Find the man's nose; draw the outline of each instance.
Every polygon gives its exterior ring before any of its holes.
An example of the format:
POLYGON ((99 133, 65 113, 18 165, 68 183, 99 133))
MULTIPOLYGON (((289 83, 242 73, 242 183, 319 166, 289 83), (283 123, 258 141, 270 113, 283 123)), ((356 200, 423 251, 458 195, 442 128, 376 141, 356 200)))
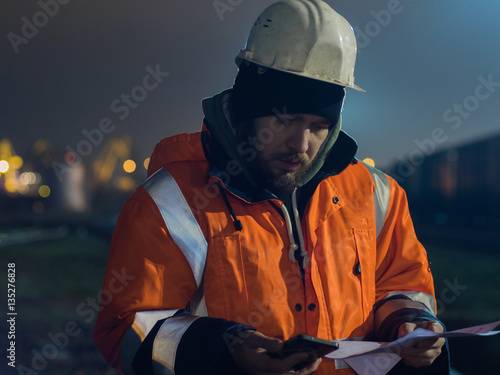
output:
POLYGON ((304 154, 308 151, 310 138, 310 133, 309 129, 299 128, 292 133, 288 139, 287 145, 291 148, 296 152, 300 154, 304 154))

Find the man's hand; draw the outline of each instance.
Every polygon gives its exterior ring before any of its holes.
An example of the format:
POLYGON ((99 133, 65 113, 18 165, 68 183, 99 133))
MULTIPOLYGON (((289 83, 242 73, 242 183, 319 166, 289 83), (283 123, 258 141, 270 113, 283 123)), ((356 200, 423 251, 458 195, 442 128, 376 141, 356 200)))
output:
MULTIPOLYGON (((412 346, 403 348, 400 354, 406 364, 413 367, 422 367, 431 365, 437 357, 441 354, 441 350, 445 342, 445 338, 431 338, 419 341, 412 346)), ((437 333, 443 332, 443 327, 439 322, 433 321, 425 321, 417 323, 404 323, 399 327, 398 337, 400 338, 419 328, 427 329, 437 333)))
POLYGON ((253 331, 244 331, 239 334, 239 337, 235 339, 234 346, 233 356, 237 365, 249 375, 275 375, 290 374, 303 375, 312 374, 318 367, 321 362, 321 358, 315 361, 301 369, 296 371, 292 370, 293 367, 301 362, 306 361, 310 356, 306 353, 297 353, 282 359, 271 358, 267 353, 280 351, 283 345, 283 341, 266 336, 259 332, 253 331))

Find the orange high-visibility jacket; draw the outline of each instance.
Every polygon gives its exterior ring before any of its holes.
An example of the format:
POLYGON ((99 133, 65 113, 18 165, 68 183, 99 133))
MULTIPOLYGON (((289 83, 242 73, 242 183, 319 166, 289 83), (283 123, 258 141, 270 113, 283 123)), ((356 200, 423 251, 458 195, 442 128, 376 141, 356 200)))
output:
MULTIPOLYGON (((201 146, 201 133, 183 134, 165 139, 157 145, 151 162, 160 170, 134 192, 121 211, 113 237, 103 289, 103 297, 94 335, 94 339, 109 362, 122 372, 133 373, 132 361, 143 341, 156 325, 152 356, 155 367, 174 370, 177 346, 188 328, 200 316, 221 318, 248 325, 269 336, 285 340, 297 334, 305 334, 329 340, 366 337, 373 329, 373 307, 376 302, 393 295, 402 294, 427 305, 430 311, 435 311, 433 282, 426 252, 416 237, 404 192, 393 179, 355 159, 339 174, 327 177, 318 185, 308 202, 299 223, 294 212, 288 212, 281 201, 272 198, 257 202, 249 202, 224 186, 224 178, 209 177, 209 166, 201 146), (299 225, 300 241, 308 263, 302 280, 298 262, 290 256, 294 240, 290 225, 299 225), (190 311, 191 315, 175 315, 182 309, 190 311), (218 190, 223 189, 228 202, 218 190), (240 229, 235 223, 236 218, 241 224, 240 229), (228 211, 228 203, 234 212, 228 211)), ((352 370, 333 360, 325 359, 316 374, 354 374, 352 370)), ((228 175, 235 172, 228 164, 228 175)))

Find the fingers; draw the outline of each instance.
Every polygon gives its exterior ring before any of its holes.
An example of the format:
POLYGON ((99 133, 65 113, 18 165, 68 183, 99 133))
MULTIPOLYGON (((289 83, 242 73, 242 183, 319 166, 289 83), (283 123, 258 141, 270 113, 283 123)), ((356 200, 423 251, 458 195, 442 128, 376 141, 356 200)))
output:
POLYGON ((305 353, 296 353, 285 358, 281 360, 273 360, 273 363, 267 369, 271 373, 265 375, 277 374, 298 375, 307 375, 312 373, 317 370, 323 359, 320 358, 310 363, 303 367, 298 370, 291 370, 296 365, 308 360, 309 356, 305 353))
MULTIPOLYGON (((398 337, 400 338, 405 336, 417 328, 421 328, 429 330, 433 332, 439 333, 443 332, 444 328, 441 324, 435 321, 424 321, 417 323, 403 323, 400 327, 398 333, 398 337)), ((419 348, 428 348, 433 346, 437 342, 441 340, 444 345, 444 340, 437 338, 428 338, 430 339, 420 340, 414 345, 419 348)))
POLYGON ((415 367, 422 367, 431 365, 435 360, 441 353, 441 347, 433 348, 434 349, 422 351, 421 349, 414 348, 410 348, 404 351, 404 355, 402 354, 403 359, 406 364, 415 367))
POLYGON ((317 370, 322 361, 322 359, 320 358, 306 366, 297 373, 299 375, 304 375, 311 374, 317 370))
POLYGON ((438 322, 434 321, 420 321, 422 322, 414 323, 408 322, 404 323, 399 327, 398 336, 400 338, 405 336, 413 331, 417 328, 421 328, 429 330, 433 332, 440 333, 444 331, 444 327, 438 322))
MULTIPOLYGON (((285 373, 296 374, 298 373, 291 370, 291 369, 298 364, 305 361, 309 360, 309 354, 303 352, 299 353, 295 353, 282 359, 273 359, 268 357, 269 359, 265 364, 265 369, 272 373, 282 374, 285 373)), ((300 374, 306 374, 309 372, 302 372, 303 370, 302 368, 300 374)), ((309 367, 310 365, 305 366, 309 367)))
POLYGON ((252 360, 248 362, 246 369, 249 373, 259 375, 267 375, 298 374, 309 374, 316 370, 321 361, 316 361, 306 366, 298 371, 293 371, 294 366, 300 363, 308 360, 309 356, 307 353, 297 353, 289 356, 283 359, 279 359, 271 358, 263 352, 256 356, 252 356, 252 360))
POLYGON ((245 340, 245 344, 250 348, 261 348, 267 351, 272 352, 277 352, 282 349, 283 343, 281 340, 263 335, 262 333, 255 331, 244 331, 249 332, 248 336, 245 340))
MULTIPOLYGON (((441 354, 441 350, 445 343, 445 339, 433 337, 428 339, 420 340, 412 346, 403 348, 401 352, 401 356, 406 364, 415 367, 422 367, 431 365, 437 357, 441 354)), ((438 333, 443 332, 444 328, 441 324, 435 321, 424 321, 416 324, 414 323, 405 323, 400 326, 399 332, 399 337, 402 337, 408 334, 417 328, 423 328, 438 333)))
POLYGON ((419 367, 428 366, 432 364, 436 358, 440 355, 445 342, 445 338, 438 338, 440 339, 429 341, 431 340, 423 340, 419 342, 415 346, 409 347, 403 349, 401 355, 405 363, 414 367, 419 367))
MULTIPOLYGON (((430 338, 428 339, 419 341, 416 345, 420 348, 428 348, 433 349, 431 348, 437 347, 441 348, 445 343, 445 340, 442 338, 430 338)), ((444 327, 440 324, 438 322, 432 321, 427 321, 429 322, 425 322, 425 328, 423 325, 421 328, 427 329, 433 332, 440 333, 444 331, 444 327)))
POLYGON ((269 357, 268 352, 276 352, 282 349, 283 345, 283 341, 269 337, 255 331, 244 331, 239 334, 239 342, 235 346, 233 357, 240 368, 244 369, 247 374, 254 375, 265 375, 296 374, 304 375, 309 374, 315 371, 321 362, 320 360, 315 361, 307 365, 299 371, 292 371, 291 369, 298 364, 309 360, 309 354, 305 352, 296 353, 281 359, 269 357))

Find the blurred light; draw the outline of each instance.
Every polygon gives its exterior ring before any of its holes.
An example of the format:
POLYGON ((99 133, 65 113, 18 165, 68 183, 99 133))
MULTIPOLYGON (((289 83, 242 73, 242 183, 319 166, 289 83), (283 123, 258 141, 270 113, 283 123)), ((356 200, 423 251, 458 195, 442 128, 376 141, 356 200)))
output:
POLYGON ((32 174, 35 176, 34 182, 32 182, 32 184, 36 184, 40 183, 42 179, 40 173, 36 172, 32 174))
POLYGON ((49 187, 46 185, 42 185, 41 187, 40 185, 39 191, 38 189, 39 194, 42 198, 46 198, 50 195, 51 191, 49 187))
POLYGON ((20 176, 20 178, 19 179, 22 184, 26 185, 30 185, 35 184, 36 180, 36 176, 35 173, 31 172, 23 172, 20 176))
POLYGON ((5 160, 0 160, 0 173, 6 173, 9 169, 9 163, 5 160))
POLYGON ((128 159, 130 160, 126 160, 123 165, 123 170, 124 168, 125 172, 130 173, 134 172, 136 169, 136 163, 132 160, 128 159))
POLYGON ((12 193, 16 192, 17 190, 18 185, 16 180, 14 179, 8 179, 5 183, 5 188, 7 192, 12 193))
POLYGON ((33 203, 32 208, 33 212, 36 214, 41 214, 44 210, 44 205, 41 201, 37 201, 33 203))
POLYGON ((147 170, 149 166, 150 160, 149 156, 146 160, 145 158, 144 164, 144 168, 147 170))
POLYGON ((29 172, 24 172, 20 175, 19 179, 20 183, 24 185, 29 185, 30 183, 30 177, 28 173, 29 172))
POLYGON ((133 179, 128 176, 122 176, 124 177, 117 178, 114 183, 115 187, 120 190, 123 191, 130 191, 134 189, 137 185, 136 183, 133 179))
POLYGON ((44 139, 39 139, 41 140, 36 141, 34 145, 34 151, 39 154, 47 150, 49 145, 49 143, 48 141, 44 139))
POLYGON ((76 155, 72 152, 66 152, 64 156, 64 160, 68 165, 73 164, 76 160, 76 155))
POLYGON ((12 156, 10 159, 10 166, 15 169, 20 169, 23 165, 23 159, 19 156, 15 155, 17 156, 12 156))
POLYGON ((18 185, 17 190, 20 194, 24 195, 28 193, 29 191, 29 186, 25 185, 20 185, 22 184, 18 185))
POLYGON ((85 212, 88 208, 89 191, 87 189, 87 183, 85 171, 85 168, 82 163, 78 163, 72 166, 72 171, 65 178, 64 183, 62 186, 62 192, 61 196, 64 209, 74 212, 85 212))
POLYGON ((366 158, 362 161, 365 163, 373 167, 375 167, 375 161, 373 159, 369 158, 366 158))

